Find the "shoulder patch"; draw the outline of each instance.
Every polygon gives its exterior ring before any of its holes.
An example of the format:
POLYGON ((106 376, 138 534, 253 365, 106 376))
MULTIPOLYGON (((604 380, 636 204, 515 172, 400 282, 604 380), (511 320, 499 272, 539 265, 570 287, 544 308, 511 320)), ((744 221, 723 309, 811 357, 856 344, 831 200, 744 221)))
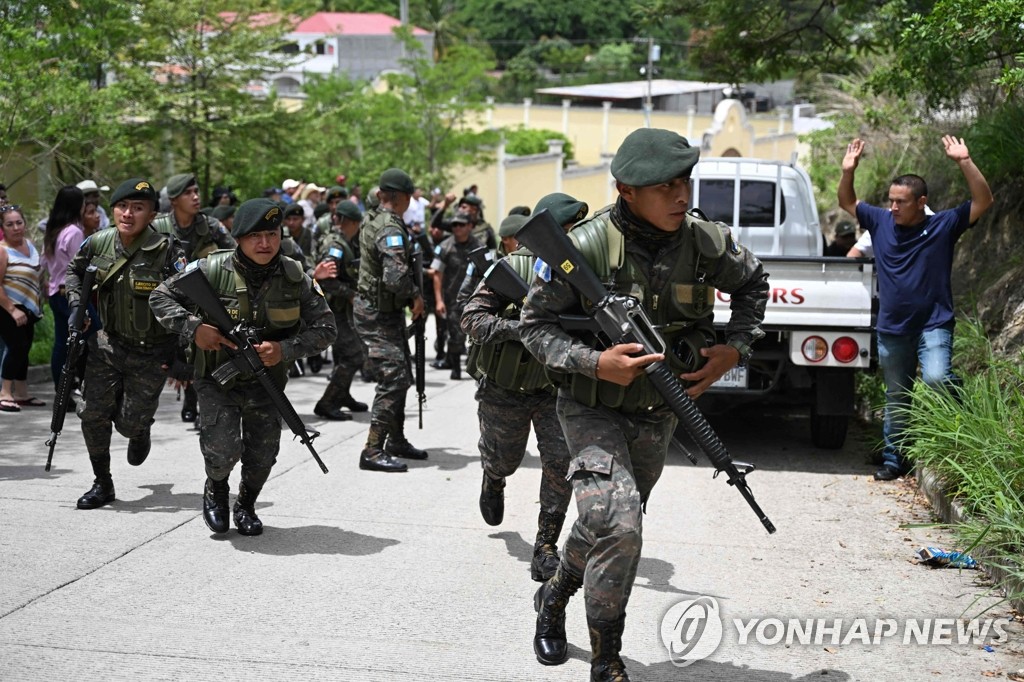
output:
POLYGON ((404 242, 403 237, 399 235, 391 235, 386 237, 385 241, 386 247, 404 247, 404 242))
POLYGON ((321 297, 325 296, 323 291, 316 279, 312 279, 312 287, 313 291, 320 295, 321 297))
POLYGON ((541 259, 538 258, 534 266, 534 274, 545 282, 549 282, 551 279, 551 271, 549 266, 541 259))
POLYGON ((475 264, 471 262, 467 267, 466 273, 466 277, 471 276, 475 273, 475 264))
POLYGON ((343 258, 344 253, 342 248, 339 246, 331 246, 328 251, 328 255, 332 258, 337 259, 343 258))

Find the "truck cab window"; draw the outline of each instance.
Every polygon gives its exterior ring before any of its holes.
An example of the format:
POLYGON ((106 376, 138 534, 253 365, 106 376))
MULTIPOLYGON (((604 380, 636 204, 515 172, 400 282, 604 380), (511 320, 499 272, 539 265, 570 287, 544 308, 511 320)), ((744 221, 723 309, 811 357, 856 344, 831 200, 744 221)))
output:
MULTIPOLYGON (((773 227, 775 223, 775 215, 776 183, 767 181, 740 180, 740 213, 738 225, 744 227, 773 227)), ((731 226, 734 222, 733 215, 736 182, 731 179, 700 179, 699 208, 712 220, 721 221, 731 226)), ((785 202, 783 198, 780 215, 780 224, 786 221, 785 202)))

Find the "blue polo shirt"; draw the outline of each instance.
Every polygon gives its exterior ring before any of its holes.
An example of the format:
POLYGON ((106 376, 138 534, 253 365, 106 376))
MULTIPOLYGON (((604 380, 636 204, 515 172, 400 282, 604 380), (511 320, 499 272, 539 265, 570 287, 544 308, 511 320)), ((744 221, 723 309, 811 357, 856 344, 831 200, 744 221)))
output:
POLYGON ((913 227, 896 227, 891 211, 861 202, 857 205, 856 216, 861 226, 870 232, 878 275, 879 307, 876 328, 879 332, 897 335, 912 335, 938 328, 954 321, 951 275, 954 245, 969 227, 971 202, 967 201, 956 208, 935 213, 913 227))

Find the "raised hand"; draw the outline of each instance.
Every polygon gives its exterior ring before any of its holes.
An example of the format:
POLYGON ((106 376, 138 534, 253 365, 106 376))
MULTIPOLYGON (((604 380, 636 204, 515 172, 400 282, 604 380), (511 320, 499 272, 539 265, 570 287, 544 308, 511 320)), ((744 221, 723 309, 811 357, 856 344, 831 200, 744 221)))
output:
POLYGON ((856 138, 848 144, 847 151, 843 159, 842 166, 842 171, 851 171, 856 169, 865 146, 863 140, 856 138))
POLYGON ((944 135, 942 139, 947 157, 956 162, 964 161, 970 159, 970 155, 967 147, 963 139, 948 135, 944 135))

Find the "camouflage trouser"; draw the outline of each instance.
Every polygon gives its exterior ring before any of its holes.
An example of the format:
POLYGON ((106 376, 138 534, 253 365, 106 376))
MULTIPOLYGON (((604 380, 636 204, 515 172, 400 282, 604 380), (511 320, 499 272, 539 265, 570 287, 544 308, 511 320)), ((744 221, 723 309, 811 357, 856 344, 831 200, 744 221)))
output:
POLYGON ((569 462, 569 451, 555 410, 556 398, 548 393, 528 394, 514 392, 489 383, 483 378, 476 394, 480 427, 479 447, 483 468, 493 478, 509 477, 518 469, 524 457, 532 421, 536 436, 542 467, 542 477, 539 497, 541 510, 553 514, 565 515, 571 495, 571 488, 566 478, 569 462))
POLYGON ((334 366, 324 393, 320 400, 330 407, 338 407, 339 401, 349 398, 352 381, 355 375, 363 365, 365 348, 355 329, 350 305, 334 313, 337 329, 337 336, 332 348, 334 366))
POLYGON ((454 364, 454 356, 463 356, 466 352, 466 336, 461 327, 461 311, 457 305, 457 298, 451 295, 450 299, 446 297, 445 305, 446 307, 446 314, 445 319, 447 331, 447 354, 454 364))
POLYGON ((603 620, 614 620, 624 613, 635 578, 642 547, 642 508, 662 472, 677 419, 667 408, 630 415, 604 407, 590 408, 559 392, 557 411, 570 451, 574 456, 569 468, 579 515, 566 540, 562 559, 573 574, 583 576, 587 617, 603 620))
POLYGON ((404 312, 380 313, 369 308, 360 296, 354 302, 354 318, 356 330, 367 350, 371 371, 377 380, 371 415, 371 423, 379 425, 389 433, 393 433, 404 425, 404 409, 408 390, 412 384, 412 375, 404 312))
POLYGON ((88 340, 89 352, 83 388, 83 398, 79 403, 77 411, 82 423, 82 430, 87 449, 95 469, 97 465, 109 468, 112 427, 127 439, 148 434, 167 375, 162 367, 171 357, 174 343, 144 348, 111 337, 102 330, 88 340))
POLYGON ((254 380, 236 382, 231 389, 221 388, 214 379, 204 378, 196 381, 199 409, 200 448, 204 458, 207 477, 218 481, 227 479, 236 463, 242 462, 243 469, 260 474, 264 480, 275 462, 280 447, 281 431, 281 418, 265 390, 254 380))

